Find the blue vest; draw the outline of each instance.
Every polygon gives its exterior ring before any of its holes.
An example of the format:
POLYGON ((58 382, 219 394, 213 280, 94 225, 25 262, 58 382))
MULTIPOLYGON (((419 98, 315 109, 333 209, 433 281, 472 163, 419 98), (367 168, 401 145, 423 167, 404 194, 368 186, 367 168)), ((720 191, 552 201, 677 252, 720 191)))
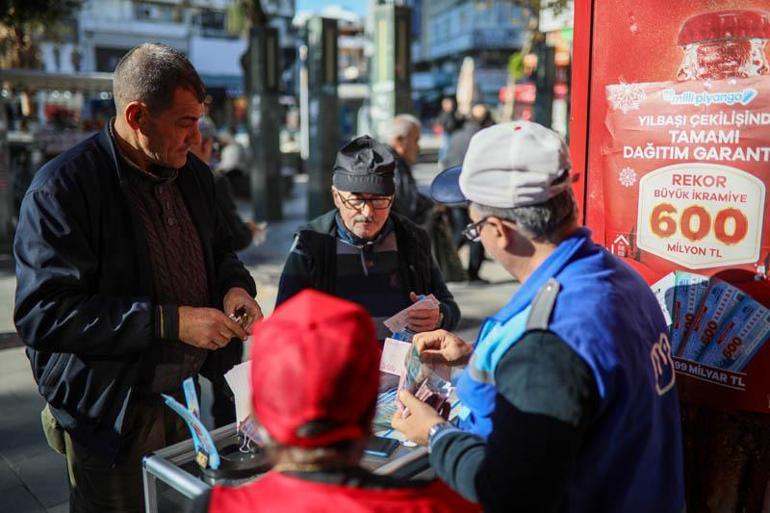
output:
POLYGON ((561 243, 525 282, 505 307, 484 322, 476 342, 473 357, 458 381, 457 392, 463 406, 460 413, 460 428, 486 438, 490 434, 496 394, 494 379, 496 366, 506 352, 527 330, 527 322, 533 313, 532 300, 545 285, 555 279, 560 287, 547 327, 568 344, 591 367, 600 399, 599 409, 589 428, 566 491, 563 510, 573 513, 681 513, 684 506, 682 448, 678 401, 674 385, 675 377, 665 323, 660 307, 650 289, 640 276, 591 240, 589 230, 581 229, 561 243))

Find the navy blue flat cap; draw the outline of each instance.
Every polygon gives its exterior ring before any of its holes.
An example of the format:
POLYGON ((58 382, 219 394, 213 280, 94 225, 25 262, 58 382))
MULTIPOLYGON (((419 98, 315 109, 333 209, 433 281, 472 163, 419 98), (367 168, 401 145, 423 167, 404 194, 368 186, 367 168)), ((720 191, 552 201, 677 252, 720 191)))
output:
POLYGON ((439 203, 450 205, 463 205, 467 204, 467 199, 463 194, 459 185, 459 178, 463 167, 459 165, 446 169, 437 175, 432 182, 430 188, 430 194, 433 200, 439 203))

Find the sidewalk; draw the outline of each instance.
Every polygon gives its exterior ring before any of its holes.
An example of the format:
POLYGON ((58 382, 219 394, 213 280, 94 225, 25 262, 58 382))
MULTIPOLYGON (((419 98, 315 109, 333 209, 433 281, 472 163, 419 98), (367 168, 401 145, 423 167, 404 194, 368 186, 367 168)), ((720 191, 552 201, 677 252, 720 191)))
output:
MULTIPOLYGON (((0 513, 62 513, 68 511, 68 493, 64 458, 47 447, 40 425, 40 413, 43 403, 32 377, 28 361, 21 346, 0 350, 0 427, 0 513)), ((257 283, 258 293, 257 299, 266 315, 272 311, 277 292, 277 286, 285 257, 291 245, 292 237, 298 226, 305 222, 305 183, 298 179, 291 198, 284 202, 284 220, 270 224, 265 242, 257 247, 251 247, 239 254, 257 283)), ((505 303, 515 288, 514 282, 500 266, 492 262, 485 262, 481 275, 493 283, 486 285, 450 284, 450 288, 461 308, 463 319, 458 333, 466 339, 473 339, 481 321, 505 303)), ((0 333, 13 332, 12 311, 15 277, 9 263, 0 261, 0 333)), ((435 164, 417 164, 414 171, 421 188, 425 188, 437 171, 435 164)), ((243 204, 241 213, 248 215, 248 206, 243 204)))

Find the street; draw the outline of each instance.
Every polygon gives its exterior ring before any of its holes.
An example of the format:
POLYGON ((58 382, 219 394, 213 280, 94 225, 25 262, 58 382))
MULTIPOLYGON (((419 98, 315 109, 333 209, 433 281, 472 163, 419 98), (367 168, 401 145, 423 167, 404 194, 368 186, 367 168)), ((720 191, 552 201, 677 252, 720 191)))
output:
MULTIPOLYGON (((62 513, 68 511, 68 493, 64 458, 51 450, 46 444, 40 424, 40 412, 44 403, 37 391, 24 350, 14 340, 13 334, 12 310, 15 279, 10 260, 0 260, 0 342, 17 346, 0 350, 0 375, 4 376, 0 384, 0 496, 0 513, 62 513)), ((305 175, 296 179, 291 198, 284 202, 284 221, 269 224, 266 242, 256 247, 252 246, 239 254, 257 283, 258 295, 257 299, 266 315, 273 310, 281 270, 295 230, 305 221, 305 175)), ((481 273, 484 278, 491 281, 490 285, 471 285, 464 283, 450 283, 449 287, 462 310, 462 320, 458 331, 465 339, 473 339, 481 321, 505 303, 515 288, 513 279, 495 262, 484 262, 481 273)), ((414 173, 420 187, 425 189, 436 172, 435 162, 429 156, 428 161, 415 166, 414 173)), ((204 422, 210 424, 211 419, 205 413, 208 391, 204 383, 204 422)), ((242 215, 248 215, 248 205, 241 204, 242 215)), ((435 147, 435 141, 428 139, 424 144, 430 148, 435 147)))

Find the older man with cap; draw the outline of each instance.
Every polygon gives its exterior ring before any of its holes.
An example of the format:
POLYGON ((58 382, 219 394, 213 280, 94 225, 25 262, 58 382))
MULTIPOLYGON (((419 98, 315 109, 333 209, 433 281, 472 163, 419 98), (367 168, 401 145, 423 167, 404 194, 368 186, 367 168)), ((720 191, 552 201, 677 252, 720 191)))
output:
POLYGON ((277 301, 278 305, 304 288, 314 288, 358 303, 368 310, 375 320, 379 340, 390 334, 382 321, 419 300, 420 296, 433 294, 439 302, 438 308, 413 309, 409 313, 409 328, 414 332, 429 331, 438 328, 453 329, 459 321, 459 310, 432 256, 427 234, 410 220, 391 211, 394 193, 394 159, 388 148, 366 135, 353 140, 339 151, 334 168, 332 193, 336 208, 312 221, 300 229, 286 262, 280 281, 277 301))
POLYGON ((466 229, 467 237, 480 242, 522 284, 506 306, 484 322, 474 346, 443 330, 419 334, 413 340, 424 359, 466 366, 456 386, 462 405, 458 426, 446 423, 431 409, 404 391, 401 396, 411 415, 395 414, 392 424, 409 438, 429 447, 431 464, 439 476, 468 499, 480 502, 485 511, 680 513, 683 508, 682 447, 674 372, 666 326, 659 305, 647 284, 636 273, 591 240, 590 232, 577 224, 577 209, 571 189, 569 150, 556 133, 535 123, 512 122, 485 129, 473 137, 461 170, 453 168, 439 175, 432 185, 432 196, 442 203, 470 202, 471 223, 466 229))
POLYGON ((386 476, 374 475, 358 465, 366 445, 375 411, 378 386, 377 372, 380 354, 371 318, 361 306, 309 289, 297 295, 279 307, 269 319, 255 326, 252 339, 252 405, 273 469, 255 482, 238 488, 217 487, 196 501, 196 510, 215 513, 299 511, 332 512, 388 512, 459 513, 477 511, 478 507, 464 500, 439 481, 405 481, 386 476))

